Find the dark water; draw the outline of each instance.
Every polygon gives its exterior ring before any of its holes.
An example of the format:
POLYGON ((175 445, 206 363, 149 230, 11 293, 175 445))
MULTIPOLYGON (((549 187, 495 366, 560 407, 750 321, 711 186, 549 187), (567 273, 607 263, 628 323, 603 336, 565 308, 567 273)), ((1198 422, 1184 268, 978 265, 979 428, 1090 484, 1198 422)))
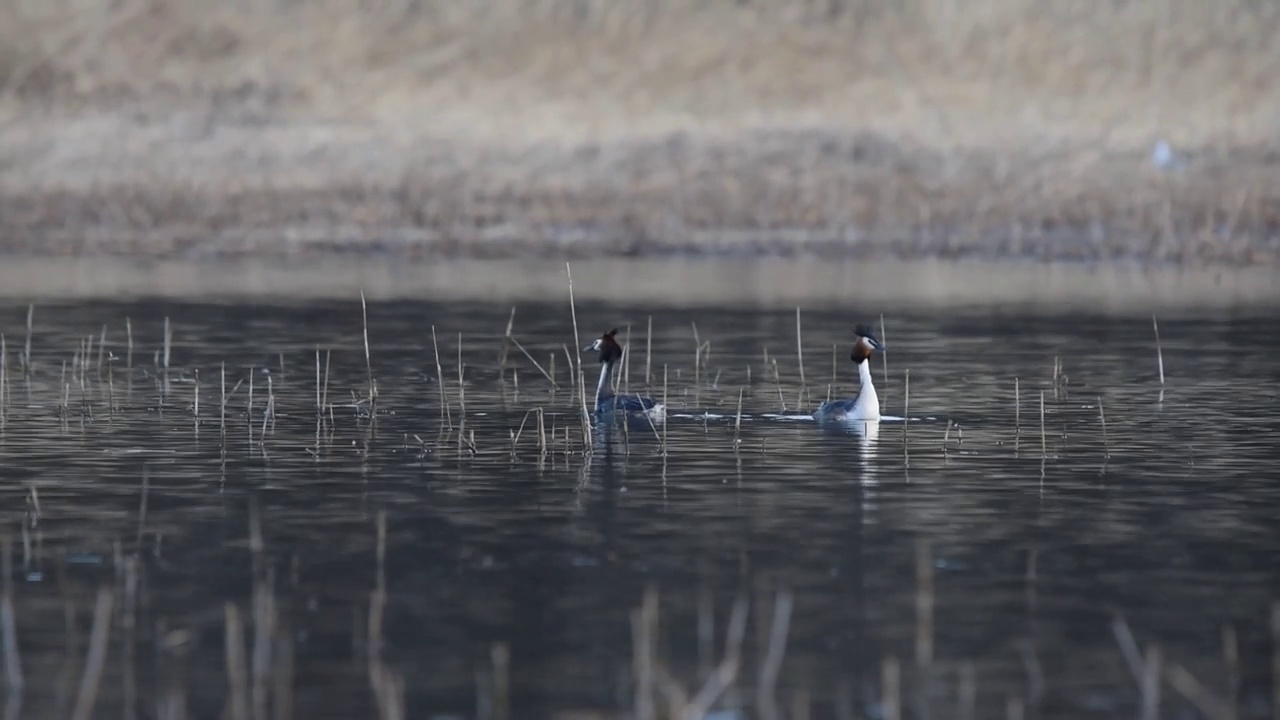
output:
POLYGON ((1027 717, 1134 717, 1140 696, 1112 627, 1123 616, 1141 649, 1158 644, 1166 674, 1159 716, 1195 718, 1211 699, 1247 717, 1271 717, 1272 603, 1280 594, 1280 488, 1274 478, 1280 313, 1266 306, 1161 315, 1165 386, 1160 385, 1151 317, 982 307, 923 308, 885 315, 888 373, 877 356, 873 372, 886 414, 913 419, 883 422, 873 433, 834 432, 779 415, 812 410, 827 394, 837 342, 836 394, 857 386, 847 347, 853 316, 812 308, 803 313, 805 390, 799 379, 794 309, 580 307, 581 343, 615 325, 631 337, 630 389, 667 397, 672 414, 663 440, 645 427, 596 441, 587 455, 564 349, 576 345, 567 304, 519 306, 513 335, 560 384, 558 390, 515 348, 501 361, 509 305, 391 302, 368 306, 370 365, 379 395, 371 418, 359 301, 281 305, 94 303, 36 306, 29 378, 23 378, 26 305, 0 309, 7 350, 8 400, 0 442, 2 530, 12 539, 12 592, 25 692, 6 695, 16 717, 69 717, 80 693, 99 588, 111 602, 96 717, 238 717, 234 678, 245 668, 247 708, 266 697, 267 717, 332 718, 379 717, 370 675, 402 684, 406 717, 626 717, 638 706, 632 619, 648 588, 657 589, 658 716, 666 716, 676 684, 693 694, 723 654, 730 608, 739 594, 750 602, 738 678, 720 706, 771 717, 757 692, 775 618, 789 620, 775 697, 781 717, 884 717, 884 669, 898 660, 903 717, 965 717, 963 675, 973 672, 978 717, 1001 716, 1021 702, 1027 717), (246 662, 228 656, 228 603, 243 616, 246 662), (157 368, 166 315, 173 323, 168 391, 157 368), (323 424, 317 425, 316 348, 328 375, 323 424), (275 622, 255 623, 254 589, 273 600, 275 622), (443 419, 431 327, 435 326, 449 408, 443 419), (76 348, 107 326, 105 354, 95 338, 83 368, 76 348), (370 654, 370 613, 381 607, 381 640, 370 654), (535 408, 543 408, 548 452, 540 453, 535 408), (1185 670, 1210 700, 1187 701, 1185 670), (220 432, 221 364, 230 396, 220 432), (385 518, 385 559, 378 563, 378 517, 385 518), (742 392, 741 441, 735 445, 735 415, 742 392), (459 407, 459 332, 465 392, 459 407), (124 320, 133 332, 131 371, 124 320))

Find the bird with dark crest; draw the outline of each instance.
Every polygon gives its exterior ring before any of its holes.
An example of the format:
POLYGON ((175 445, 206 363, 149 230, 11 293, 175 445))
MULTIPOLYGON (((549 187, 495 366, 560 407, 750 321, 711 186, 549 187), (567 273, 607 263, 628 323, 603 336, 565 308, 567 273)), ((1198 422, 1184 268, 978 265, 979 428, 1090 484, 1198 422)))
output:
POLYGON ((881 416, 879 401, 873 383, 869 362, 874 350, 883 350, 884 346, 875 336, 869 325, 859 324, 854 329, 855 340, 850 358, 858 368, 860 384, 859 392, 852 398, 831 400, 822 404, 812 415, 820 421, 833 420, 879 421, 881 416))
POLYGON ((617 329, 615 328, 593 341, 584 351, 598 351, 601 370, 597 386, 595 407, 597 418, 621 415, 644 419, 649 422, 659 423, 665 420, 665 405, 650 398, 630 394, 618 395, 613 392, 612 378, 615 367, 622 360, 623 350, 616 340, 617 329))

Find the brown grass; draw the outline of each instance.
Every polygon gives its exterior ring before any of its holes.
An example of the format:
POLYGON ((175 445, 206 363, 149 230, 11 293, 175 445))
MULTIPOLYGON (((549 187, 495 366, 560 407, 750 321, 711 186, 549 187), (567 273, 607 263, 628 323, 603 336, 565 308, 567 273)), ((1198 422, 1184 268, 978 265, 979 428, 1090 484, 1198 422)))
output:
POLYGON ((1242 0, 1117 0, 1083 4, 1069 0, 745 0, 498 0, 486 4, 433 0, 241 0, 224 4, 193 0, 9 0, 0 11, 0 234, 21 249, 165 252, 191 247, 232 252, 282 244, 363 246, 370 239, 430 252, 485 254, 694 250, 925 254, 987 253, 1271 262, 1280 228, 1280 23, 1280 5, 1242 0), (1151 145, 1168 138, 1186 162, 1174 172, 1151 167, 1151 145))

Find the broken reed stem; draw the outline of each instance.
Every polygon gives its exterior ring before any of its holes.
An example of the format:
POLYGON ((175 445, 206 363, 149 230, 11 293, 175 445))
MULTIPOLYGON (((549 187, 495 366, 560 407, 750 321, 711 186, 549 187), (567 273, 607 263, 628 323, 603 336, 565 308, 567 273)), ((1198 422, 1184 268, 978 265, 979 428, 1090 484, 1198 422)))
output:
POLYGON ((171 342, 172 337, 170 319, 167 315, 164 319, 162 367, 166 372, 166 377, 170 366, 171 342))
POLYGON ((368 387, 368 396, 370 404, 370 415, 373 417, 376 392, 372 373, 370 345, 369 341, 366 297, 362 288, 360 292, 362 311, 362 330, 364 350, 366 364, 368 387))
POLYGON ((132 370, 133 343, 132 329, 131 322, 131 318, 126 317, 126 331, 127 347, 126 368, 132 370))
POLYGON ((1165 378, 1163 362, 1162 350, 1158 327, 1158 323, 1155 314, 1152 318, 1156 344, 1159 377, 1160 385, 1165 385, 1165 378))
POLYGON ((92 714, 108 650, 108 643, 110 635, 114 594, 110 588, 104 587, 98 591, 90 642, 86 657, 85 664, 73 711, 71 716, 73 720, 89 720, 92 714))

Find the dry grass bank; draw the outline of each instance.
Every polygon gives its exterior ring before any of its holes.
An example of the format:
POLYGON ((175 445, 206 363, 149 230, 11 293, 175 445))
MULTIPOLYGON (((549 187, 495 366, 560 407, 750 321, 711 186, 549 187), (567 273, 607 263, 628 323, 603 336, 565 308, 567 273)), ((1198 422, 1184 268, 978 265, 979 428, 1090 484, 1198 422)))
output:
POLYGON ((1251 1, 892 0, 642 0, 505 0, 467 4, 440 0, 235 0, 219 4, 193 0, 9 0, 0 9, 0 233, 12 248, 38 250, 286 252, 308 247, 392 246, 417 252, 471 254, 691 251, 1027 255, 1272 262, 1280 247, 1280 4, 1251 1), (1152 168, 1151 145, 1162 137, 1180 151, 1178 167, 1152 168))

